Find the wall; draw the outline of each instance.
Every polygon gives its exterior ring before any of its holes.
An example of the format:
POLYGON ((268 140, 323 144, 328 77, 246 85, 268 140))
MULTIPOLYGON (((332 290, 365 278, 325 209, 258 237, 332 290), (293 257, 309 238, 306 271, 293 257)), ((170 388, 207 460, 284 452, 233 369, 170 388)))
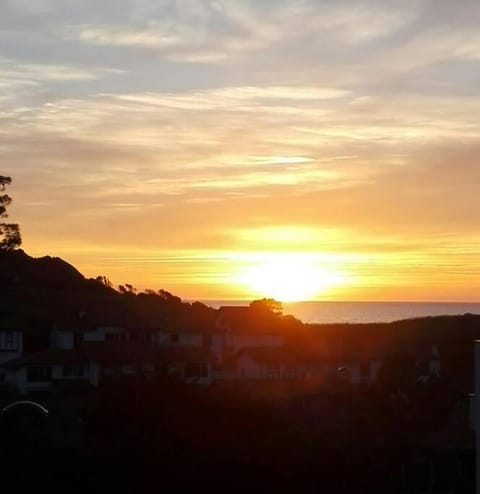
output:
POLYGON ((48 381, 44 382, 27 382, 27 372, 26 368, 22 368, 15 371, 9 371, 6 377, 6 382, 11 385, 16 387, 19 393, 23 395, 28 394, 29 391, 42 391, 47 390, 51 388, 51 382, 48 381))
POLYGON ((269 365, 265 363, 256 361, 247 353, 242 353, 237 361, 237 372, 235 377, 239 379, 283 379, 292 380, 307 377, 309 374, 308 365, 300 362, 289 365, 281 362, 269 365))
POLYGON ((284 337, 277 334, 226 334, 217 333, 212 336, 212 350, 220 361, 225 357, 225 351, 236 353, 239 349, 250 347, 273 347, 282 346, 284 343, 284 337))
POLYGON ((154 342, 159 345, 164 346, 177 345, 202 346, 203 340, 201 333, 189 332, 174 332, 158 331, 154 336, 154 342), (177 338, 177 342, 172 341, 172 336, 177 338))
POLYGON ((13 338, 13 342, 17 349, 14 351, 10 351, 0 350, 0 365, 13 359, 17 358, 21 356, 23 352, 23 331, 16 331, 10 332, 0 331, 0 349, 6 347, 6 343, 7 333, 12 333, 13 338))
POLYGON ((70 331, 60 331, 57 329, 53 329, 50 334, 50 344, 53 349, 59 349, 64 350, 73 349, 74 345, 74 333, 70 331))
POLYGON ((255 361, 247 354, 243 353, 239 358, 237 362, 237 368, 238 372, 237 377, 241 379, 261 379, 263 376, 263 366, 255 361))
POLYGON ((83 340, 85 341, 98 342, 102 342, 106 340, 106 334, 124 335, 124 341, 129 341, 129 335, 127 331, 123 328, 116 326, 102 326, 97 328, 93 331, 88 331, 83 333, 83 340))

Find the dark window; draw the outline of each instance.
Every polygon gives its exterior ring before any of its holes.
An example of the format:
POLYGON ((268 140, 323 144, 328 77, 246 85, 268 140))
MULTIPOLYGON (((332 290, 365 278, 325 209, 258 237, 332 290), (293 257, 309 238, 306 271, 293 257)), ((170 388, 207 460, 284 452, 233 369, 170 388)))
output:
POLYGON ((369 362, 361 362, 360 367, 360 372, 362 377, 369 377, 370 375, 370 366, 369 362))
POLYGON ((280 365, 275 363, 271 364, 267 364, 267 373, 270 377, 271 376, 279 377, 280 373, 280 365))
POLYGON ((296 375, 297 371, 296 367, 293 365, 289 366, 286 366, 285 370, 285 374, 290 377, 294 377, 296 375))
POLYGON ((19 351, 19 340, 17 332, 5 332, 2 334, 0 334, 0 351, 6 351, 4 352, 15 351, 19 351))
POLYGON ((131 337, 132 341, 140 342, 142 343, 146 343, 150 342, 149 333, 141 331, 136 331, 131 333, 131 337))
POLYGON ((125 333, 117 332, 110 332, 105 334, 105 341, 110 342, 122 342, 126 340, 126 336, 125 333))
POLYGON ((204 378, 208 377, 208 367, 207 363, 201 362, 189 362, 191 363, 186 363, 185 368, 185 374, 184 372, 186 378, 204 378))
POLYGON ((74 333, 74 347, 77 348, 78 348, 80 344, 84 341, 84 338, 83 333, 77 333, 74 333))
POLYGON ((27 368, 27 380, 30 382, 43 382, 51 380, 51 367, 47 366, 31 366, 27 368))
POLYGON ((170 343, 173 344, 178 344, 180 339, 178 334, 171 334, 170 337, 170 343))
POLYGON ((67 378, 78 377, 83 377, 84 375, 84 368, 81 366, 64 366, 62 370, 62 373, 63 377, 69 377, 67 378))

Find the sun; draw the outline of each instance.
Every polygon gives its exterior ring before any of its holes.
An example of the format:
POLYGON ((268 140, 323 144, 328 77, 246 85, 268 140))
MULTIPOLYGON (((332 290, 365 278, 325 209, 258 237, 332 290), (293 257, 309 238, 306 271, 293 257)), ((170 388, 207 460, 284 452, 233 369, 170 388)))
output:
POLYGON ((260 256, 239 274, 237 281, 247 288, 257 296, 272 298, 284 302, 311 300, 320 296, 336 285, 342 284, 344 277, 340 271, 320 265, 314 256, 304 254, 284 253, 286 254, 273 253, 260 256))

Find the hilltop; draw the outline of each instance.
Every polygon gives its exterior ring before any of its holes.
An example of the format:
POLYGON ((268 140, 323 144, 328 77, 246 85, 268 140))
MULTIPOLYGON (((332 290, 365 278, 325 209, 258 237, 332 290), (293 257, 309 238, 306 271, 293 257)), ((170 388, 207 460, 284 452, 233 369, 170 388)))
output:
POLYGON ((184 302, 179 298, 163 290, 157 292, 149 291, 136 294, 134 290, 119 292, 104 282, 103 278, 94 279, 85 277, 73 266, 60 258, 47 256, 36 259, 21 250, 7 252, 0 250, 0 315, 18 315, 29 320, 49 322, 55 319, 64 319, 79 313, 101 313, 108 316, 118 324, 134 320, 145 326, 162 324, 171 327, 188 325, 194 329, 201 329, 212 324, 216 311, 198 302, 192 304, 184 302))

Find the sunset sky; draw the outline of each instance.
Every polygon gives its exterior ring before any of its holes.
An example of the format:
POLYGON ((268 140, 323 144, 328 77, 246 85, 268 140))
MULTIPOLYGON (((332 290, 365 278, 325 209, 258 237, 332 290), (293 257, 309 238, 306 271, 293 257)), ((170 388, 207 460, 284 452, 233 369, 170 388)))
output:
POLYGON ((186 299, 250 299, 268 295, 284 299, 474 301, 480 300, 480 2, 476 0, 400 0, 396 1, 270 0, 0 0, 0 174, 12 176, 10 219, 21 224, 25 250, 33 256, 54 255, 70 261, 87 276, 106 275, 115 285, 126 282, 141 288, 166 289, 186 299))

